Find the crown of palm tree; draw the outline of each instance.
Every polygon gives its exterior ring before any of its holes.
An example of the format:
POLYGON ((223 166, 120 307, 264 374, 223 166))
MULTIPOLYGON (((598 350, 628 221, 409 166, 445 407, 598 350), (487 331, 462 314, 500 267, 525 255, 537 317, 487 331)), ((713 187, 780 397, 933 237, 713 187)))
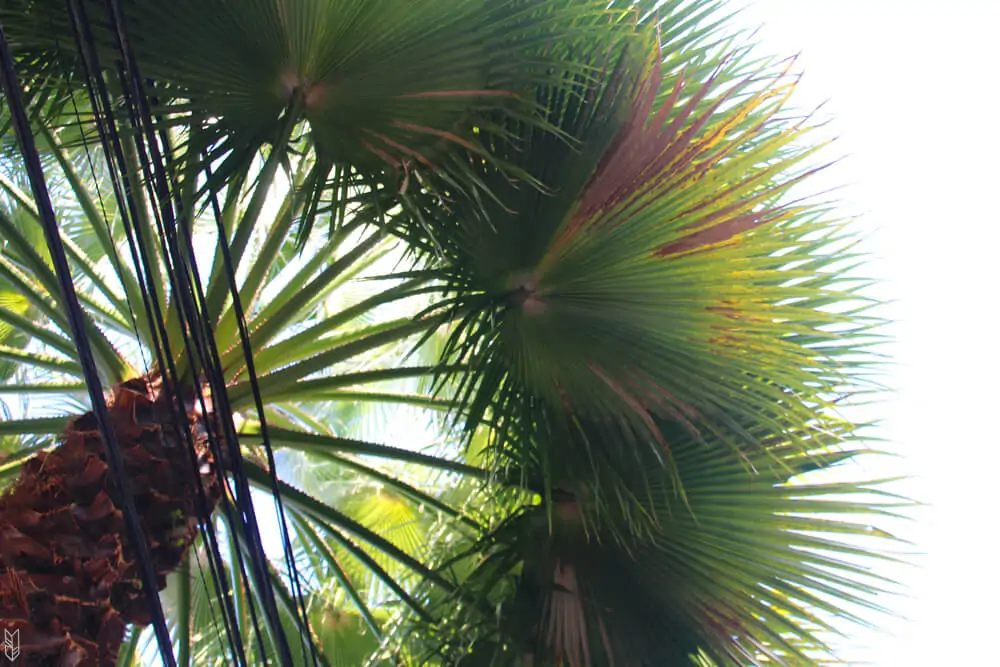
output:
MULTIPOLYGON (((849 229, 805 188, 817 169, 810 121, 788 107, 796 79, 787 62, 759 61, 727 33, 721 3, 696 0, 626 3, 566 0, 314 2, 100 3, 10 2, 0 13, 22 83, 84 321, 104 389, 131 387, 155 404, 161 382, 184 385, 198 437, 238 441, 238 449, 201 456, 226 489, 212 518, 179 503, 178 525, 144 516, 151 539, 187 527, 160 598, 179 665, 238 662, 238 643, 248 664, 625 665, 819 664, 829 658, 835 616, 857 620, 888 584, 866 569, 880 551, 865 540, 889 538, 870 523, 901 503, 868 483, 830 483, 817 476, 866 451, 839 407, 842 396, 867 392, 876 320, 847 270, 856 258, 849 229), (253 573, 254 533, 247 527, 242 479, 260 500, 279 497, 279 520, 261 519, 266 568, 253 573), (218 364, 205 364, 184 342, 201 330, 218 364), (154 142, 163 152, 165 199, 158 192, 154 142), (186 314, 184 283, 198 300, 195 314, 186 314), (113 121, 120 132, 120 156, 106 134, 113 121), (163 225, 166 200, 177 229, 163 225), (127 181, 132 210, 119 198, 127 181)), ((87 387, 37 206, 9 135, 0 167, 0 393, 23 399, 2 423, 1 527, 38 540, 24 509, 47 498, 35 476, 40 462, 70 446, 87 387)), ((56 541, 33 554, 6 538, 0 566, 0 609, 15 609, 13 578, 36 583, 56 541)), ((142 616, 121 616, 133 625, 116 661, 150 661, 154 648, 142 616)), ((78 471, 70 465, 52 471, 48 485, 71 484, 78 471)), ((90 639, 69 633, 87 660, 90 639)), ((175 417, 163 416, 154 427, 167 434, 175 417)), ((40 639, 26 649, 55 656, 40 639)))

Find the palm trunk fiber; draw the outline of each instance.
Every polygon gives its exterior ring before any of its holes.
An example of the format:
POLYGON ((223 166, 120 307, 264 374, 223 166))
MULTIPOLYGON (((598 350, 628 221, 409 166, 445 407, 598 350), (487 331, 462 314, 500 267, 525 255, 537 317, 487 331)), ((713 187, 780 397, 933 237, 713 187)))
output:
MULTIPOLYGON (((149 622, 148 605, 140 581, 139 566, 124 525, 120 490, 110 477, 95 416, 88 412, 68 425, 60 446, 26 461, 14 486, 0 500, 0 629, 18 634, 21 656, 18 664, 81 667, 114 665, 128 625, 143 626, 149 622)), ((176 569, 197 535, 198 503, 184 429, 191 433, 210 512, 219 500, 219 488, 207 442, 206 421, 190 409, 185 423, 175 425, 176 414, 155 379, 139 378, 114 387, 109 409, 161 590, 168 574, 176 569)))

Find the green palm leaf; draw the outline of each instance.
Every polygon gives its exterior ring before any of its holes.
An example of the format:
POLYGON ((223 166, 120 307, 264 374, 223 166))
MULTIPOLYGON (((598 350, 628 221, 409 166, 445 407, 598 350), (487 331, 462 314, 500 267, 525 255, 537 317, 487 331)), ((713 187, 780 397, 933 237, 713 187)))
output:
POLYGON ((639 467, 628 482, 647 487, 656 530, 647 536, 624 539, 615 531, 622 518, 594 526, 593 518, 609 519, 596 494, 615 490, 594 488, 560 497, 548 508, 540 506, 506 524, 469 557, 481 563, 464 586, 494 596, 497 588, 517 584, 517 594, 500 595, 498 619, 463 617, 465 635, 442 665, 466 656, 494 654, 501 664, 514 664, 530 653, 536 665, 687 664, 700 651, 719 665, 816 664, 815 660, 829 659, 827 641, 836 631, 832 623, 836 617, 860 619, 847 609, 880 608, 871 600, 892 585, 872 571, 874 541, 893 539, 869 523, 893 514, 907 503, 866 484, 811 482, 799 476, 815 468, 818 456, 828 468, 857 454, 836 445, 846 432, 815 440, 813 455, 802 454, 792 440, 771 440, 765 448, 739 455, 698 441, 678 425, 659 424, 674 444, 673 456, 687 496, 680 498, 665 474, 651 482, 639 467))
POLYGON ((460 397, 473 425, 490 413, 503 426, 495 452, 497 462, 591 461, 592 473, 616 466, 621 454, 643 449, 668 464, 671 445, 652 424, 655 417, 684 423, 692 434, 714 433, 736 449, 755 442, 740 421, 745 416, 775 432, 798 433, 801 427, 821 428, 832 398, 850 388, 865 362, 866 332, 877 322, 865 317, 866 304, 835 271, 850 255, 842 250, 845 232, 820 209, 793 198, 796 185, 815 171, 805 165, 814 149, 799 147, 809 124, 782 115, 794 82, 782 69, 745 72, 739 56, 729 56, 707 72, 661 74, 657 51, 640 71, 628 63, 627 54, 610 64, 603 88, 582 81, 578 93, 551 101, 552 120, 583 141, 582 153, 560 145, 544 134, 531 134, 521 155, 523 167, 551 185, 552 195, 506 183, 498 172, 485 169, 482 176, 512 209, 491 208, 487 220, 460 208, 433 221, 449 241, 442 270, 454 297, 440 307, 446 312, 459 313, 446 353, 449 360, 470 368, 460 397), (581 445, 574 450, 542 451, 531 433, 538 429, 573 430, 574 419, 612 420, 628 431, 617 453, 581 445), (857 308, 834 310, 829 305, 854 301, 857 308))
MULTIPOLYGON (((626 10, 610 11, 605 3, 587 1, 539 3, 522 0, 401 1, 385 0, 328 3, 312 0, 247 2, 237 9, 222 1, 186 1, 168 7, 145 3, 125 6, 131 45, 144 75, 157 81, 156 95, 167 123, 196 126, 201 130, 187 137, 187 160, 201 164, 205 150, 213 163, 225 158, 212 179, 212 189, 232 182, 264 143, 275 143, 277 159, 284 159, 288 130, 305 119, 318 157, 307 200, 317 201, 333 165, 338 165, 333 182, 342 185, 359 173, 402 192, 417 187, 421 178, 440 178, 462 189, 477 189, 472 172, 452 155, 468 149, 483 157, 490 153, 483 137, 495 127, 489 117, 497 112, 538 124, 529 94, 535 84, 578 67, 564 52, 552 53, 552 44, 605 39, 611 26, 628 27, 626 10)), ((15 2, 0 13, 33 91, 59 87, 53 72, 76 70, 72 20, 59 2, 15 2)), ((115 61, 115 35, 106 25, 94 20, 96 44, 106 63, 115 61)), ((106 10, 100 2, 84 2, 83 10, 92 20, 106 10)))

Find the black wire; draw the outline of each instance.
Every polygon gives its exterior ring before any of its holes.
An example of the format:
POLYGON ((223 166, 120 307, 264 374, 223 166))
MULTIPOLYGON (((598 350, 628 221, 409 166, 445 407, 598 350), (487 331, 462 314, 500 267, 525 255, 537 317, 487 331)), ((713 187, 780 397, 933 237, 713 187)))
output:
MULTIPOLYGON (((167 262, 167 272, 177 297, 176 304, 186 328, 185 341, 190 351, 190 339, 194 344, 196 354, 214 397, 215 412, 223 426, 225 440, 229 447, 230 472, 239 492, 233 495, 242 517, 242 530, 255 548, 250 551, 252 571, 264 596, 264 610, 277 637, 280 652, 288 653, 286 664, 292 664, 271 587, 266 585, 267 563, 254 512, 248 482, 242 470, 242 458, 227 398, 225 383, 207 316, 199 311, 192 299, 194 289, 183 268, 184 262, 180 252, 175 231, 176 225, 169 199, 169 190, 162 166, 162 158, 157 148, 155 136, 147 136, 147 143, 153 155, 148 157, 143 143, 137 140, 136 144, 140 152, 139 160, 146 178, 147 187, 151 189, 151 199, 160 205, 153 208, 157 229, 167 262), (152 174, 149 165, 154 165, 152 174), (283 642, 286 650, 280 649, 283 642), (152 190, 154 181, 157 189, 152 190)), ((136 130, 150 132, 150 125, 141 118, 132 118, 136 130)), ((145 98, 142 89, 133 89, 133 96, 142 104, 145 98)), ((203 393, 196 388, 203 412, 207 414, 203 393)), ((192 366, 196 377, 199 363, 192 358, 192 366)), ((257 635, 261 651, 265 651, 259 629, 257 635)), ((251 605, 251 612, 256 627, 256 616, 251 605)), ((133 75, 132 87, 137 85, 133 75)))
MULTIPOLYGON (((261 557, 260 561, 264 569, 264 574, 267 575, 268 562, 264 553, 255 517, 252 512, 252 499, 250 495, 249 484, 246 482, 244 497, 251 511, 243 529, 244 542, 257 543, 257 547, 251 553, 251 560, 253 560, 253 552, 259 550, 261 557)), ((207 311, 204 294, 198 274, 196 265, 192 262, 191 269, 194 274, 196 287, 195 297, 203 311, 207 311)), ((231 416, 233 412, 228 401, 228 395, 223 384, 218 395, 222 397, 220 412, 231 416)), ((221 361, 217 354, 217 349, 214 345, 209 348, 212 355, 212 360, 217 372, 217 377, 222 378, 222 372, 221 361)), ((194 253, 189 231, 186 226, 181 226, 185 233, 187 244, 192 257, 194 253)), ((204 318, 203 323, 209 339, 214 340, 209 320, 204 318)), ((267 594, 274 594, 270 582, 270 576, 266 582, 260 585, 266 585, 267 594)), ((303 620, 296 615, 296 622, 304 631, 307 626, 303 624, 303 620)), ((240 474, 245 481, 245 474, 242 470, 242 455, 239 461, 240 474)), ((235 425, 233 425, 233 437, 238 439, 235 430, 235 425)), ((306 635, 300 634, 304 643, 306 635)), ((303 642, 303 652, 307 648, 303 642)), ((278 516, 283 519, 283 515, 278 516)), ((224 251, 228 253, 228 249, 224 251)))
MULTIPOLYGON (((210 363, 206 349, 213 351, 215 347, 206 342, 201 325, 205 320, 196 313, 190 312, 190 286, 183 273, 176 269, 177 260, 176 239, 167 232, 164 225, 159 207, 152 207, 157 227, 157 234, 166 264, 167 276, 174 294, 178 297, 174 304, 178 311, 180 331, 194 377, 199 377, 199 367, 209 367, 210 363)), ((205 424, 211 450, 217 463, 216 470, 220 488, 229 489, 226 473, 225 460, 214 428, 205 424)), ((153 176, 149 171, 149 161, 143 144, 137 135, 136 146, 139 153, 138 160, 142 167, 146 185, 150 192, 150 200, 160 203, 162 199, 152 189, 153 176)), ((241 552, 235 556, 239 568, 240 578, 248 597, 252 597, 252 591, 241 552)), ((255 608, 250 606, 251 623, 261 652, 265 650, 255 608)), ((209 414, 201 387, 196 385, 195 390, 203 416, 209 414)), ((133 105, 129 105, 129 115, 134 130, 140 131, 140 124, 133 105)), ((226 441, 229 447, 228 458, 239 455, 238 444, 227 436, 226 441)), ((235 525, 231 504, 223 503, 223 511, 230 525, 235 525)), ((231 647, 245 660, 241 637, 238 633, 234 638, 236 645, 231 647)), ((224 396, 225 388, 213 383, 213 375, 207 374, 214 394, 220 393, 224 396)), ((180 387, 179 376, 171 358, 167 357, 176 383, 180 387)), ((193 442, 189 440, 189 456, 193 458, 193 442)), ((122 74, 123 89, 127 90, 124 74, 122 74)), ((223 585, 228 586, 228 581, 222 578, 223 585)), ((230 495, 236 496, 230 489, 230 495)))
MULTIPOLYGON (((268 574, 268 565, 257 523, 248 481, 242 469, 242 461, 225 385, 224 377, 211 329, 210 314, 205 311, 204 296, 196 277, 197 291, 188 279, 186 272, 177 269, 183 260, 177 240, 167 181, 155 134, 148 102, 137 66, 125 35, 123 18, 118 0, 108 0, 107 4, 117 33, 119 49, 131 74, 132 92, 139 108, 140 122, 144 127, 152 160, 140 160, 148 174, 148 164, 152 166, 161 213, 157 218, 161 234, 165 230, 175 261, 174 271, 181 285, 179 305, 188 311, 188 322, 201 324, 205 331, 197 331, 194 339, 213 389, 213 397, 221 404, 217 413, 221 413, 224 430, 235 451, 230 462, 240 491, 237 500, 243 499, 244 533, 250 546, 251 561, 260 577, 258 589, 263 595, 264 606, 276 635, 279 653, 286 664, 293 664, 278 614, 274 593, 268 574), (201 307, 203 316, 198 318, 198 307, 190 301, 193 294, 201 307), (211 364, 204 364, 204 353, 207 349, 211 357, 211 364)), ((308 639, 315 665, 316 660, 315 649, 309 637, 306 613, 278 486, 273 452, 265 438, 265 447, 270 467, 272 487, 282 531, 284 552, 298 600, 302 618, 295 618, 303 631, 303 643, 308 639)), ((252 352, 239 298, 232 264, 223 235, 220 240, 240 329, 244 350, 252 374, 252 352)), ((251 374, 251 379, 263 432, 266 437, 266 422, 255 375, 251 374)), ((192 250, 190 268, 198 276, 192 250)))
MULTIPOLYGON (((78 126, 81 132, 82 142, 100 207, 101 215, 110 240, 114 239, 104 201, 91 150, 87 138, 82 116, 74 96, 70 93, 70 99, 78 126)), ((199 507, 199 534, 207 551, 209 540, 206 534, 206 524, 212 520, 207 511, 207 502, 203 502, 203 507, 199 507)), ((212 600, 201 559, 194 558, 201 583, 211 606, 212 600)), ((119 275, 124 277, 124 268, 117 249, 112 241, 111 250, 111 258, 119 275)), ((141 342, 134 308, 126 293, 126 303, 129 308, 129 313, 136 339, 141 342)), ((222 645, 222 634, 219 629, 218 620, 213 610, 211 618, 216 637, 220 646, 222 645)), ((139 351, 143 364, 145 375, 150 376, 150 367, 140 343, 139 351)), ((232 629, 229 624, 229 617, 224 615, 224 621, 227 637, 231 644, 232 629)), ((145 295, 145 283, 139 275, 137 282, 141 291, 145 295)), ((217 583, 215 587, 217 597, 223 595, 217 583)), ((67 84, 71 83, 65 68, 63 72, 67 84)), ((156 356, 162 360, 161 352, 157 344, 156 356)), ((211 574, 213 581, 218 581, 218 577, 213 570, 211 574)), ((201 484, 200 475, 194 474, 197 484, 201 484)), ((57 51, 61 51, 57 37, 56 42, 57 51)), ((204 500, 204 491, 202 487, 201 496, 204 500)), ((151 334, 156 338, 156 333, 151 330, 151 334)), ((222 602, 220 597, 220 606, 225 606, 222 602)), ((151 320, 148 308, 147 315, 151 320)), ((210 559, 210 570, 213 564, 210 559)), ((221 563, 221 554, 218 555, 221 563)))
MULTIPOLYGON (((237 622, 228 593, 228 580, 223 574, 222 559, 215 536, 200 474, 194 469, 193 480, 198 487, 198 530, 206 550, 210 552, 209 565, 216 592, 217 602, 222 611, 226 634, 235 661, 237 661, 237 652, 233 647, 233 627, 237 622)), ((91 150, 80 110, 72 93, 70 99, 81 134, 84 150, 95 186, 102 216, 109 238, 113 236, 91 150)), ((153 339, 152 343, 160 368, 165 369, 159 333, 166 337, 162 320, 154 323, 145 280, 136 265, 137 284, 142 296, 153 339)), ((97 115, 96 101, 89 77, 86 78, 87 86, 95 112, 95 118, 106 154, 110 160, 111 152, 107 147, 106 135, 97 115)), ((200 580, 211 605, 212 601, 201 560, 196 559, 200 580)), ((124 269, 116 247, 111 245, 111 258, 119 274, 124 276, 124 269)), ((136 339, 140 341, 133 305, 126 294, 126 300, 136 339)), ((213 611, 211 615, 216 637, 222 646, 222 634, 219 629, 218 620, 213 611)), ((140 350, 146 375, 150 375, 150 367, 140 346, 140 350)), ((120 191, 116 191, 123 219, 128 213, 121 204, 120 191)), ((130 235, 128 239, 134 260, 136 254, 133 240, 130 235)), ((189 470, 198 467, 197 460, 191 456, 189 470)), ((63 73, 66 83, 70 83, 68 72, 64 69, 63 73)), ((116 172, 112 167, 111 178, 116 185, 116 172)), ((173 400, 168 392, 168 403, 173 404, 173 400)), ((245 664, 245 659, 239 659, 238 664, 245 664)), ((123 220, 123 229, 128 224, 123 220)))
POLYGON ((157 580, 121 453, 106 405, 101 382, 87 336, 82 309, 77 299, 71 273, 63 248, 59 229, 48 193, 43 170, 26 113, 9 46, 3 28, 0 24, 0 74, 28 175, 65 307, 95 416, 105 448, 109 471, 122 494, 126 528, 137 554, 143 587, 147 595, 152 621, 162 657, 169 667, 176 667, 170 636, 159 598, 157 580))
MULTIPOLYGON (((235 278, 235 271, 228 245, 225 241, 226 235, 223 219, 215 192, 210 197, 219 236, 219 246, 221 250, 238 327, 245 360, 260 424, 261 435, 268 462, 272 493, 275 500, 277 516, 281 527, 283 548, 286 564, 292 584, 292 594, 296 599, 298 607, 296 619, 300 626, 304 651, 307 643, 314 665, 318 664, 315 645, 308 631, 308 616, 298 570, 295 564, 283 503, 281 499, 276 472, 277 466, 269 439, 265 414, 254 363, 249 333, 235 278)), ((211 169, 206 159, 206 178, 211 180, 211 169)))
MULTIPOLYGON (((157 282, 141 233, 131 225, 139 217, 122 147, 115 124, 109 94, 103 78, 93 39, 83 6, 70 0, 69 9, 74 22, 78 50, 87 74, 86 79, 97 126, 107 160, 128 243, 153 337, 153 345, 163 376, 163 387, 178 419, 177 423, 185 423, 187 418, 183 400, 171 387, 179 386, 179 377, 173 360, 156 289, 157 282), (98 93, 93 89, 95 80, 107 116, 105 125, 102 121, 98 93), (92 71, 88 70, 88 59, 84 52, 85 42, 92 60, 92 71), (146 272, 145 279, 140 268, 146 272)), ((190 433, 186 428, 181 430, 187 445, 190 468, 196 478, 197 502, 203 537, 208 539, 213 577, 218 584, 231 647, 241 665, 247 664, 238 629, 238 621, 224 573, 223 561, 214 532, 203 487, 201 483, 190 433), (230 626, 236 630, 235 635, 229 630, 230 626)), ((219 470, 220 485, 225 486, 224 478, 219 470)), ((218 446, 213 453, 218 457, 218 446)))
MULTIPOLYGON (((198 368, 206 363, 204 350, 205 342, 196 338, 194 344, 197 349, 193 354, 190 332, 201 319, 197 314, 182 312, 187 301, 183 300, 177 303, 185 349, 194 377, 199 376, 198 368)), ((195 390, 209 442, 209 446, 215 458, 217 479, 221 489, 229 489, 221 448, 215 430, 207 420, 208 410, 202 388, 196 385, 195 390)), ((164 257, 168 263, 167 272, 174 295, 186 293, 178 277, 177 269, 170 263, 172 257, 176 263, 177 250, 168 242, 159 208, 154 207, 153 211, 157 226, 158 237, 164 257)), ((150 201, 160 202, 160 197, 153 190, 153 179, 148 167, 149 162, 142 142, 137 137, 136 144, 150 201)), ((233 635, 227 625, 227 634, 234 657, 238 655, 240 664, 246 663, 246 659, 235 611, 232 609, 232 622, 237 634, 233 635)), ((251 606, 249 611, 259 650, 264 651, 263 639, 255 609, 251 606)), ((237 552, 236 558, 241 580, 248 597, 251 593, 242 554, 237 552)), ((223 601, 231 605, 228 586, 228 578, 213 572, 218 590, 225 590, 227 596, 223 601)), ((140 121, 136 116, 134 105, 129 104, 129 116, 133 129, 139 130, 140 121)), ((223 511, 231 525, 233 520, 232 511, 228 503, 224 503, 223 511)), ((213 550, 218 553, 214 528, 209 516, 208 522, 213 542, 213 550)), ((124 72, 119 72, 123 90, 127 90, 124 72)), ((197 462, 193 459, 193 442, 189 453, 196 468, 197 462)), ((221 554, 219 554, 219 573, 223 571, 221 554)), ((196 471, 197 484, 201 484, 200 472, 196 471)))
MULTIPOLYGON (((171 395, 169 375, 173 377, 176 386, 177 373, 169 352, 169 343, 159 308, 159 302, 155 290, 155 283, 141 235, 134 231, 130 225, 129 211, 135 211, 128 174, 122 165, 122 176, 125 180, 125 194, 123 198, 122 187, 117 178, 118 172, 112 163, 115 156, 124 161, 113 117, 109 112, 107 120, 115 150, 111 151, 107 129, 102 125, 96 93, 93 88, 91 76, 87 76, 86 81, 105 154, 108 160, 113 184, 134 265, 147 316, 150 320, 151 334, 154 338, 153 345, 160 367, 168 377, 164 377, 164 389, 167 393, 169 403, 175 406, 175 417, 179 406, 183 418, 178 423, 186 421, 183 404, 179 399, 175 404, 171 395), (140 268, 144 268, 149 278, 149 285, 153 290, 152 309, 144 278, 140 268), (140 251, 144 261, 140 261, 136 247, 137 238, 140 251), (165 356, 159 340, 164 340, 164 345, 168 351, 165 356)), ((221 556, 210 521, 207 502, 197 470, 198 466, 190 441, 190 433, 185 429, 184 437, 188 439, 189 461, 191 469, 195 472, 199 517, 203 539, 210 545, 212 573, 215 580, 222 585, 219 589, 223 608, 228 614, 224 617, 227 627, 227 634, 232 637, 229 625, 236 627, 236 618, 228 592, 228 581, 221 573, 223 569, 221 556)), ((103 101, 110 107, 107 91, 103 79, 99 79, 103 101)), ((77 44, 86 70, 86 59, 83 55, 80 35, 78 31, 77 44)), ((245 658, 239 662, 245 665, 245 658)), ((89 26, 85 25, 85 29, 89 32, 89 26)))
MULTIPOLYGON (((181 333, 193 375, 198 378, 200 368, 209 369, 213 366, 209 356, 215 347, 207 342, 212 339, 211 330, 205 331, 206 321, 192 308, 190 295, 191 287, 184 274, 176 268, 177 258, 176 237, 168 232, 174 226, 164 227, 160 207, 153 207, 158 236, 167 266, 167 272, 176 300, 181 327, 181 333)), ((220 444, 214 429, 209 426, 207 430, 211 448, 218 464, 216 468, 222 488, 229 488, 225 475, 226 470, 220 444)), ((152 189, 153 176, 149 171, 149 161, 143 144, 137 141, 139 158, 151 200, 161 203, 160 195, 152 189)), ((247 577, 242 552, 233 554, 237 561, 243 585, 248 597, 252 597, 252 591, 247 577)), ((206 370, 206 377, 213 395, 225 395, 225 385, 217 382, 217 374, 206 370)), ((263 653, 265 649, 255 608, 251 605, 249 610, 259 649, 263 653)), ((231 461, 240 455, 237 442, 226 433, 225 439, 228 449, 228 457, 231 461)), ((201 387, 196 387, 196 395, 203 415, 209 414, 201 387)), ((223 510, 230 525, 236 525, 230 503, 224 503, 223 510)), ((140 131, 139 122, 130 104, 130 117, 134 129, 140 131)), ((237 507, 241 508, 245 501, 239 501, 247 493, 233 493, 230 488, 230 494, 238 500, 237 507)), ((245 531, 249 530, 245 516, 241 521, 245 531)), ((252 567, 259 568, 258 564, 251 562, 252 567)))
MULTIPOLYGON (((115 0, 107 2, 111 23, 119 38, 119 49, 132 74, 133 101, 128 107, 133 127, 140 131, 135 140, 150 199, 158 204, 153 210, 168 277, 173 291, 179 298, 175 304, 181 316, 181 332, 196 378, 199 358, 215 397, 220 397, 226 440, 230 446, 231 473, 239 491, 234 495, 242 514, 241 529, 258 585, 271 626, 277 631, 277 647, 285 664, 291 664, 291 658, 277 611, 266 558, 258 529, 248 482, 242 468, 242 460, 225 389, 225 380, 208 317, 195 263, 189 263, 195 280, 193 286, 184 269, 184 259, 178 244, 162 159, 159 153, 146 97, 124 34, 120 8, 115 0), (153 159, 147 159, 144 143, 148 144, 153 159), (147 136, 145 143, 141 138, 143 128, 147 136), (191 342, 197 350, 192 354, 191 342), (155 173, 150 173, 150 163, 155 173)), ((146 312, 150 320, 150 332, 159 365, 163 372, 163 388, 168 397, 176 397, 177 409, 186 418, 186 407, 179 392, 173 389, 181 386, 173 360, 155 285, 158 274, 152 267, 142 234, 132 221, 139 220, 128 167, 115 126, 113 110, 97 57, 96 50, 84 9, 78 0, 69 0, 77 36, 77 45, 86 70, 89 61, 83 53, 83 42, 87 41, 94 69, 85 77, 102 143, 109 163, 112 183, 121 213, 146 312), (105 111, 107 128, 101 121, 101 108, 92 84, 96 80, 105 111)), ((266 433, 266 421, 256 381, 245 318, 240 304, 231 260, 226 244, 222 243, 227 273, 234 296, 236 312, 257 408, 261 420, 276 506, 281 523, 283 548, 298 605, 295 614, 304 642, 308 639, 313 661, 317 665, 316 650, 308 630, 308 621, 298 572, 295 563, 283 507, 277 487, 276 466, 266 433)), ((238 628, 234 637, 229 627, 239 628, 218 549, 197 469, 191 433, 183 429, 197 483, 202 536, 210 544, 212 575, 225 591, 220 595, 231 646, 245 664, 238 628)), ((226 488, 219 447, 214 438, 214 428, 206 428, 216 456, 221 485, 226 488)), ((241 553, 235 553, 244 585, 250 591, 241 553)), ((193 246, 188 227, 182 224, 189 255, 193 261, 193 246)), ((258 640, 262 642, 253 604, 249 605, 258 640)), ((203 415, 208 415, 200 385, 196 387, 203 415)), ((231 526, 235 526, 228 501, 224 503, 231 526)), ((123 75, 123 89, 128 100, 129 86, 123 75)), ((170 664, 174 663, 172 652, 163 656, 170 664)), ((74 98, 73 103, 79 121, 80 117, 74 98)), ((135 315, 129 302, 134 327, 135 315)), ((170 144, 162 137, 166 151, 170 144)), ((218 204, 212 196, 216 214, 218 204)), ((264 648, 261 642, 260 647, 263 658, 264 648)), ((158 634, 162 650, 162 637, 158 634)))

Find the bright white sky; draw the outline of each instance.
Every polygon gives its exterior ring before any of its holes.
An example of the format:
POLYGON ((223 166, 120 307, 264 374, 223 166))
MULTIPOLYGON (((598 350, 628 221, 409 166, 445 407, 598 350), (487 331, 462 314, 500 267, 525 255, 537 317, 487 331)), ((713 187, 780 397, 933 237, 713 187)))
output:
POLYGON ((914 477, 899 489, 928 505, 913 513, 915 521, 893 529, 914 542, 916 568, 888 568, 885 573, 909 585, 909 597, 885 602, 910 620, 882 619, 882 633, 853 631, 841 654, 848 664, 896 667, 1000 665, 993 641, 1000 628, 1000 516, 997 490, 1000 467, 1000 437, 994 421, 1000 408, 996 383, 1000 376, 998 247, 1000 243, 1000 209, 991 197, 1000 191, 1000 135, 996 130, 1000 0, 748 0, 741 22, 762 27, 757 36, 765 53, 800 54, 799 68, 805 72, 797 102, 807 108, 828 101, 823 111, 839 138, 832 152, 848 157, 828 174, 832 182, 848 186, 839 193, 845 212, 862 214, 859 224, 868 238, 864 248, 877 256, 868 273, 884 279, 878 295, 895 301, 882 312, 894 320, 892 353, 896 361, 886 382, 897 390, 877 410, 886 420, 880 434, 889 441, 882 447, 903 457, 864 465, 875 476, 906 474, 914 477))

